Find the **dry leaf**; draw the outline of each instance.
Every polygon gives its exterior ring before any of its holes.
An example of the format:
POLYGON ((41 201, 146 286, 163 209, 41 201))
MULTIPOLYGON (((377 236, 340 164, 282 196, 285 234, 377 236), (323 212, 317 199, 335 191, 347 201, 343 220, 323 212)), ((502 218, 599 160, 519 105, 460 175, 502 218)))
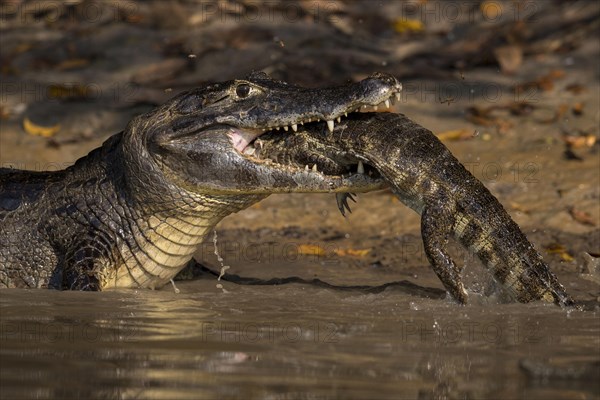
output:
POLYGON ((47 137, 51 137, 55 135, 60 129, 60 123, 53 126, 43 126, 35 124, 25 117, 23 121, 23 127, 25 131, 29 134, 37 136, 47 137))
POLYGON ((558 254, 563 261, 569 262, 574 260, 574 257, 567 251, 566 247, 558 243, 553 243, 545 247, 546 251, 550 254, 558 254))
POLYGON ((576 95, 580 94, 588 89, 584 86, 580 84, 574 83, 567 86, 566 86, 565 90, 566 90, 576 95))
POLYGON ((548 118, 546 118, 536 119, 536 122, 545 124, 549 124, 554 123, 562 119, 562 117, 566 114, 569 109, 569 106, 565 104, 560 104, 556 109, 552 117, 548 118))
POLYGON ((363 257, 367 255, 371 252, 371 249, 337 249, 333 251, 336 255, 341 256, 363 257))
POLYGON ((544 76, 547 79, 555 80, 564 78, 566 74, 567 73, 563 70, 559 69, 554 69, 556 70, 551 70, 548 74, 544 76))
POLYGON ((444 141, 449 141, 464 140, 474 138, 473 131, 466 129, 458 129, 456 130, 451 130, 440 133, 435 135, 441 140, 444 141))
POLYGON ((577 136, 569 135, 563 136, 563 139, 566 144, 572 148, 593 147, 598 140, 598 138, 591 134, 587 134, 589 135, 577 136))
POLYGON ((576 221, 584 225, 592 226, 596 226, 597 225, 590 214, 586 212, 579 210, 578 211, 574 206, 568 208, 568 211, 572 218, 576 221))
POLYGON ((401 33, 410 32, 408 33, 415 32, 422 32, 424 29, 424 25, 422 21, 415 19, 398 18, 394 23, 393 27, 396 32, 401 33))
POLYGON ((581 102, 578 102, 574 104, 572 108, 572 111, 574 115, 579 116, 583 114, 583 110, 585 106, 585 103, 581 102))
POLYGON ((125 13, 125 17, 126 21, 133 24, 137 24, 141 23, 145 19, 143 15, 138 13, 138 14, 127 12, 129 13, 125 13))
POLYGON ((507 108, 512 115, 519 116, 526 116, 531 114, 536 108, 533 104, 523 101, 514 101, 505 106, 501 106, 500 108, 507 108))
POLYGON ((306 244, 302 244, 298 246, 298 254, 307 255, 320 256, 324 256, 327 254, 326 253, 325 249, 318 245, 306 244))
POLYGON ((518 95, 526 92, 531 89, 546 91, 551 91, 554 87, 554 81, 562 78, 566 75, 564 70, 552 70, 547 74, 540 77, 532 81, 522 83, 515 86, 515 91, 518 95))
POLYGON ((88 66, 90 63, 90 59, 78 58, 76 59, 71 59, 65 60, 60 63, 56 65, 56 69, 62 71, 80 68, 88 66))
POLYGON ((91 86, 84 86, 79 84, 71 85, 55 84, 57 85, 50 85, 47 90, 48 98, 64 99, 84 99, 88 97, 92 94, 91 86))
POLYGON ((11 114, 7 107, 0 105, 0 118, 1 120, 5 120, 9 118, 11 114))
POLYGON ((505 133, 511 129, 513 125, 512 122, 506 119, 492 115, 492 110, 511 109, 510 105, 507 106, 503 106, 479 107, 475 106, 467 108, 466 113, 466 119, 471 122, 478 125, 490 127, 491 126, 495 126, 498 132, 505 133))
POLYGON ((501 3, 496 1, 485 1, 480 4, 480 9, 485 18, 489 20, 495 20, 503 14, 503 8, 501 3))
POLYGON ((521 212, 525 214, 529 214, 530 212, 529 210, 522 205, 516 202, 510 202, 511 207, 515 210, 521 212))
POLYGON ((494 54, 500 66, 503 73, 508 74, 514 74, 518 69, 521 65, 523 60, 523 52, 521 46, 510 45, 508 46, 502 46, 494 49, 494 54))

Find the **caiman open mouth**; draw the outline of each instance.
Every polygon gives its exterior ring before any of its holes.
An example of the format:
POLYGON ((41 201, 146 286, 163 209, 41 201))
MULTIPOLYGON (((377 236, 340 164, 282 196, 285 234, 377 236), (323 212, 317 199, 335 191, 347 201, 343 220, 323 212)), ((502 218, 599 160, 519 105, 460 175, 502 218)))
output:
POLYGON ((388 108, 400 99, 401 86, 398 82, 394 89, 375 101, 374 104, 362 102, 349 105, 346 110, 338 115, 327 115, 332 119, 326 119, 319 116, 310 116, 295 121, 288 125, 270 127, 266 130, 230 127, 229 137, 235 150, 245 158, 257 164, 270 164, 274 167, 294 172, 301 170, 335 176, 343 176, 355 174, 365 174, 374 178, 379 178, 379 174, 376 169, 364 163, 360 160, 346 160, 342 163, 336 162, 325 157, 316 159, 311 162, 299 164, 298 160, 288 159, 284 161, 266 156, 261 156, 263 142, 258 138, 266 134, 270 138, 279 136, 283 139, 292 135, 298 131, 298 126, 307 124, 307 128, 312 125, 325 123, 329 132, 334 132, 335 122, 340 123, 343 117, 347 117, 351 113, 377 111, 381 107, 388 108), (280 132, 274 132, 282 130, 289 133, 280 132))
POLYGON ((269 131, 253 140, 245 149, 242 156, 254 163, 276 168, 290 172, 316 173, 333 178, 349 177, 356 174, 364 174, 371 178, 378 180, 381 176, 377 169, 362 160, 344 152, 329 152, 322 148, 311 148, 309 143, 297 143, 297 139, 306 131, 326 133, 323 126, 318 126, 323 122, 312 122, 306 124, 298 133, 290 132, 285 133, 269 131))

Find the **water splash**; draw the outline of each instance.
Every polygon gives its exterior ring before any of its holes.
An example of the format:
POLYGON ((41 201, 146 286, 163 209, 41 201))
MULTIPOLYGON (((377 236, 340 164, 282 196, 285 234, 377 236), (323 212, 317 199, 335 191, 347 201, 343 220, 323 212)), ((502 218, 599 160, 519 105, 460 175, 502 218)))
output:
MULTIPOLYGON (((230 266, 224 264, 224 260, 219 253, 217 241, 218 241, 217 231, 213 229, 213 239, 214 253, 217 258, 217 259, 221 266, 220 273, 216 281, 220 281, 222 277, 223 277, 225 273, 230 267, 230 266)), ((228 292, 223 286, 222 284, 218 283, 217 283, 216 287, 226 293, 228 292)))

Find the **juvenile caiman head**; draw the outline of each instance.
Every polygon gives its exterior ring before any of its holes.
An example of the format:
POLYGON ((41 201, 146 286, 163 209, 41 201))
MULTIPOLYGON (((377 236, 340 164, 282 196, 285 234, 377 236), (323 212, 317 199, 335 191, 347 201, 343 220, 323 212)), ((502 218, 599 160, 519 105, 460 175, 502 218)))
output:
POLYGON ((342 176, 329 176, 314 169, 307 169, 257 157, 255 139, 266 132, 291 134, 301 125, 308 123, 319 123, 333 131, 334 123, 348 114, 367 106, 387 105, 400 95, 401 85, 393 76, 377 73, 359 82, 336 87, 314 89, 301 87, 272 79, 264 73, 253 73, 245 79, 217 83, 182 93, 152 112, 133 120, 125 136, 135 153, 153 161, 169 181, 191 192, 216 195, 259 194, 290 192, 312 192, 369 191, 381 186, 381 181, 362 174, 342 176))

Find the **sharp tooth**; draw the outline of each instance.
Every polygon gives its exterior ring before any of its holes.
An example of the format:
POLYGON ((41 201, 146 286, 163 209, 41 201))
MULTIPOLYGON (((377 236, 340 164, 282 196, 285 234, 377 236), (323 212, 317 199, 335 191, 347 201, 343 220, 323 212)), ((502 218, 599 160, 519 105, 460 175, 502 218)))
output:
POLYGON ((309 164, 305 165, 305 171, 309 171, 309 166, 307 165, 309 164))
POLYGON ((276 130, 280 130, 280 127, 277 127, 276 130))
POLYGON ((378 109, 378 105, 374 105, 373 108, 374 111, 377 111, 378 109))
POLYGON ((332 120, 328 120, 327 123, 328 128, 330 132, 333 132, 334 128, 334 121, 332 120))
POLYGON ((365 170, 364 171, 364 166, 361 160, 360 162, 359 160, 358 164, 357 173, 360 174, 364 174, 365 170))
POLYGON ((390 106, 390 102, 389 100, 385 100, 385 101, 384 103, 386 108, 389 108, 390 106))
POLYGON ((400 101, 401 95, 400 93, 396 93, 395 96, 396 100, 399 101, 400 101))
POLYGON ((317 165, 316 163, 315 163, 312 168, 313 173, 314 172, 318 172, 317 165))
POLYGON ((302 125, 304 125, 304 122, 302 121, 299 123, 302 125))
POLYGON ((291 126, 293 131, 296 132, 297 130, 297 124, 292 124, 291 126))
POLYGON ((288 131, 289 130, 288 126, 285 126, 283 127, 284 131, 288 131))
POLYGON ((341 117, 337 117, 337 122, 340 123, 341 121, 341 117))
POLYGON ((243 154, 251 155, 255 155, 254 154, 256 150, 255 147, 254 147, 249 146, 244 149, 243 154))
POLYGON ((344 116, 347 117, 348 115, 348 113, 346 112, 344 112, 344 116))

